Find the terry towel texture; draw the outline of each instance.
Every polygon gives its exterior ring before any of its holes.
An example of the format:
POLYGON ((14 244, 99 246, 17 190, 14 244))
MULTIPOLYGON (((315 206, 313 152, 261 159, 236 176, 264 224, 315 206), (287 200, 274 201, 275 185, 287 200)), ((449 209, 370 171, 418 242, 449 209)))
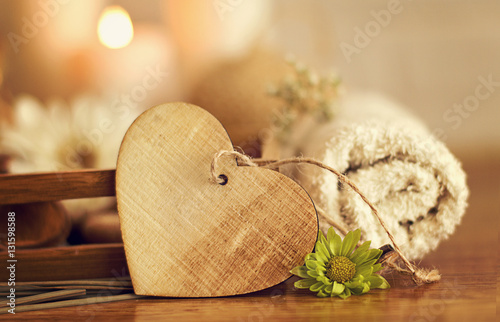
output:
MULTIPOLYGON (((452 234, 461 220, 467 205, 468 191, 465 174, 459 162, 450 152, 443 143, 438 140, 413 116, 407 113, 397 105, 377 95, 364 94, 347 97, 342 103, 342 110, 332 123, 296 129, 292 144, 282 147, 280 157, 287 157, 301 155, 315 158, 347 175, 376 207, 404 252, 411 259, 418 259, 437 247, 440 242, 452 234)), ((329 217, 349 230, 361 228, 363 240, 372 240, 372 247, 377 247, 390 242, 385 232, 369 208, 350 187, 342 187, 333 174, 309 165, 301 165, 294 170, 292 175, 308 191, 316 205, 324 210, 329 217)), ((320 217, 320 227, 325 233, 329 226, 320 217)))

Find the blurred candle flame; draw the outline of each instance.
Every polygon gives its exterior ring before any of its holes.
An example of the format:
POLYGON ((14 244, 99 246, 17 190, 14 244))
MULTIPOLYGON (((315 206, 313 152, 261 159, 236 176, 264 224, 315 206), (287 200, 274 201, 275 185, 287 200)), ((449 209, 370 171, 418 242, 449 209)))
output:
POLYGON ((110 6, 105 8, 99 19, 98 28, 98 34, 100 42, 106 47, 115 49, 127 46, 131 41, 134 34, 132 22, 128 13, 128 12, 119 6, 110 6))

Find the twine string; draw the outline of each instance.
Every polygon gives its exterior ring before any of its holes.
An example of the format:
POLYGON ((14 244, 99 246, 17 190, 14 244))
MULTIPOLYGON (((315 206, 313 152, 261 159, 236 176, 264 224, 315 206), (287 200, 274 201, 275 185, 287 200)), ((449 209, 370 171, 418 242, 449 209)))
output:
MULTIPOLYGON (((431 283, 440 280, 440 275, 437 269, 429 270, 422 269, 415 266, 406 258, 386 224, 379 214, 376 208, 350 179, 335 169, 319 161, 312 158, 297 157, 284 159, 261 166, 262 168, 277 169, 281 166, 291 164, 310 164, 326 170, 336 175, 341 182, 347 185, 356 192, 369 207, 388 236, 393 246, 395 251, 404 264, 406 268, 402 268, 391 262, 390 267, 401 273, 411 275, 413 280, 417 285, 421 285, 425 283, 431 283)), ((225 156, 235 156, 238 165, 258 167, 249 157, 236 151, 220 151, 215 154, 211 164, 211 173, 213 182, 221 184, 225 180, 220 178, 217 169, 217 163, 220 157, 225 156)), ((334 223, 329 217, 327 222, 336 228, 345 235, 347 231, 342 227, 334 223)), ((327 218, 326 214, 320 208, 319 213, 323 218, 327 218)))
POLYGON ((249 157, 242 153, 235 151, 229 151, 221 150, 215 154, 212 160, 211 165, 211 180, 213 183, 224 184, 226 179, 221 178, 219 173, 217 170, 218 160, 223 156, 235 156, 238 165, 258 167, 258 165, 252 161, 249 157))
MULTIPOLYGON (((326 213, 323 209, 316 205, 315 206, 316 210, 319 216, 320 216, 331 226, 332 226, 338 231, 345 236, 349 232, 347 228, 345 226, 338 223, 331 219, 326 213)), ((360 246, 362 242, 358 242, 358 246, 360 246)))

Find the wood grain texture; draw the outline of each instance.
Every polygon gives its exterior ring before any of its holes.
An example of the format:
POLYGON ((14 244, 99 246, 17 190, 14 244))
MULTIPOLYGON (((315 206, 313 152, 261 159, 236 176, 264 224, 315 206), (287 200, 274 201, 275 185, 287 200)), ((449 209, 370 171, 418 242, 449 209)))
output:
POLYGON ((317 232, 317 216, 312 202, 307 193, 291 179, 275 171, 256 167, 238 166, 234 155, 219 158, 218 174, 227 175, 228 183, 221 185, 211 181, 211 163, 215 154, 222 150, 233 151, 233 146, 226 132, 218 120, 201 108, 183 103, 171 103, 155 107, 142 114, 129 129, 123 141, 118 158, 116 180, 118 209, 127 260, 135 292, 142 295, 189 297, 205 297, 241 294, 259 290, 278 284, 291 276, 289 270, 302 263, 303 257, 313 249, 317 232))
MULTIPOLYGON (((63 206, 57 202, 38 202, 34 203, 7 205, 0 205, 0 232, 7 232, 8 227, 8 213, 14 212, 16 221, 15 242, 16 249, 27 248, 56 246, 65 241, 69 234, 71 229, 71 220, 63 206)), ((8 234, 0 234, 0 250, 7 249, 8 243, 8 234)))
POLYGON ((83 321, 133 320, 138 321, 165 320, 198 321, 380 321, 399 321, 420 322, 443 321, 497 321, 497 309, 498 283, 500 279, 498 230, 500 209, 500 169, 497 162, 486 162, 482 159, 463 163, 468 174, 471 196, 469 209, 457 231, 449 240, 443 242, 438 249, 425 258, 421 264, 428 267, 436 266, 443 275, 442 282, 417 288, 404 276, 392 275, 387 278, 392 288, 388 290, 376 291, 357 297, 353 296, 346 300, 317 298, 307 290, 298 290, 293 287, 294 278, 266 290, 242 296, 204 299, 153 298, 97 305, 90 305, 16 314, 15 318, 22 320, 34 319, 40 321, 68 320, 83 321))
MULTIPOLYGON (((9 204, 18 204, 84 198, 115 196, 115 169, 102 170, 84 169, 71 171, 43 173, 21 174, 0 174, 0 205, 9 204)), ((276 161, 271 159, 253 159, 252 161, 259 165, 264 165, 276 161)))
POLYGON ((52 201, 81 198, 89 198, 115 195, 115 170, 78 170, 76 171, 25 174, 21 175, 7 174, 0 175, 0 205, 5 204, 14 204, 52 201))
MULTIPOLYGON (((123 245, 121 244, 102 244, 100 245, 87 245, 49 248, 32 250, 17 250, 15 254, 16 264, 16 281, 20 282, 37 281, 45 281, 115 277, 120 277, 128 275, 127 265, 123 245)), ((0 281, 5 283, 9 278, 9 270, 3 268, 0 272, 0 281)), ((8 258, 8 252, 0 252, 0 262, 7 263, 8 258)))

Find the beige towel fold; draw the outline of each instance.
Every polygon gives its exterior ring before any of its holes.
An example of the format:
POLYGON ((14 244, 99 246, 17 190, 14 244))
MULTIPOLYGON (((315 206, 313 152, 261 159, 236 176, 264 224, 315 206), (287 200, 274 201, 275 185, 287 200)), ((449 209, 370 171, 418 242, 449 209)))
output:
MULTIPOLYGON (((443 143, 439 141, 414 117, 395 104, 377 95, 357 95, 345 98, 341 111, 334 121, 320 126, 311 124, 295 128, 293 142, 281 147, 281 157, 300 155, 317 159, 347 175, 377 208, 406 255, 411 259, 421 258, 454 232, 455 228, 460 222, 467 205, 468 191, 465 174, 460 164, 443 143)), ((302 165, 293 170, 293 175, 309 193, 318 207, 322 208, 331 219, 350 230, 361 228, 363 240, 372 240, 372 246, 377 247, 390 242, 387 235, 367 206, 351 188, 341 186, 333 174, 309 165, 302 165)), ((326 233, 328 226, 325 221, 320 219, 320 228, 326 233)))

